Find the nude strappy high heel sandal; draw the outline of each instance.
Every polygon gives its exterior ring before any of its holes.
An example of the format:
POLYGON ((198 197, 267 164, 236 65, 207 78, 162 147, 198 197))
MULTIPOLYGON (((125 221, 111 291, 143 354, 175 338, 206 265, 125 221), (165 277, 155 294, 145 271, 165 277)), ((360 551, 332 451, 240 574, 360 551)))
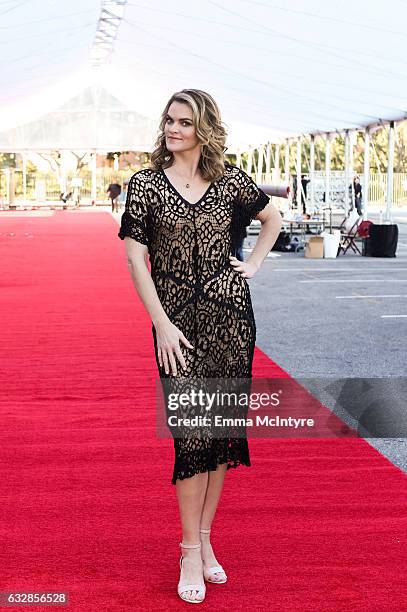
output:
MULTIPOLYGON (((181 577, 178 586, 178 594, 181 599, 189 603, 200 603, 204 600, 206 592, 206 588, 204 583, 198 584, 186 584, 180 585, 181 577), (188 591, 197 591, 198 599, 190 599, 181 595, 188 591)), ((180 548, 191 549, 201 549, 201 544, 191 545, 180 543, 180 548)), ((182 563, 184 558, 181 554, 180 563, 180 572, 182 569, 182 563)))
MULTIPOLYGON (((227 582, 227 576, 222 566, 220 565, 216 565, 209 568, 205 568, 205 563, 203 571, 205 580, 208 582, 215 584, 223 584, 227 582)), ((210 534, 211 529, 200 529, 200 533, 206 534, 210 534)))

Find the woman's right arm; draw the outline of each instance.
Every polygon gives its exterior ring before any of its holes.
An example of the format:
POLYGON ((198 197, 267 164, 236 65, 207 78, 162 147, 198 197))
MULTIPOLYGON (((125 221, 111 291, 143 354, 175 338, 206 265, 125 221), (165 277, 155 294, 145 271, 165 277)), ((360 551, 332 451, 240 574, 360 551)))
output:
POLYGON ((147 264, 147 258, 148 250, 146 245, 140 243, 127 235, 124 239, 129 270, 136 290, 141 300, 150 316, 156 332, 157 341, 158 359, 160 367, 164 366, 165 371, 168 375, 171 366, 172 374, 177 375, 177 365, 175 357, 177 357, 183 369, 186 370, 186 363, 180 347, 180 340, 187 348, 194 348, 180 330, 170 321, 161 304, 147 264))

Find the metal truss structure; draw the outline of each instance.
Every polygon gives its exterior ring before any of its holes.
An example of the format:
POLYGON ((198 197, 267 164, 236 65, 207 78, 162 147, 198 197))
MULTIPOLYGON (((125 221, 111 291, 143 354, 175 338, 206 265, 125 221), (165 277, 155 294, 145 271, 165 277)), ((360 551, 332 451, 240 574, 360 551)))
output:
POLYGON ((114 49, 114 45, 119 29, 122 19, 123 21, 125 6, 128 0, 102 0, 101 13, 98 22, 94 41, 90 51, 91 61, 93 66, 99 66, 108 63, 114 49))

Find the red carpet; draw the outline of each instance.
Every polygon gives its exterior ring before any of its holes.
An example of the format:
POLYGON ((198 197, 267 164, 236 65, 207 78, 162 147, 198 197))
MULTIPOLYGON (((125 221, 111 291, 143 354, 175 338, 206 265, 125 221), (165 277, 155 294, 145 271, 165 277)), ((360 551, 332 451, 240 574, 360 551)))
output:
MULTIPOLYGON (((70 612, 189 610, 176 596, 180 537, 175 489, 170 483, 173 458, 172 441, 155 438, 155 372, 150 320, 138 300, 127 269, 123 243, 117 239, 117 225, 109 214, 60 211, 48 217, 0 217, 1 313, 1 544, 0 591, 68 591, 70 612)), ((252 466, 229 470, 214 529, 214 543, 230 579, 226 585, 208 585, 206 602, 198 609, 237 610, 390 612, 402 609, 406 602, 405 577, 407 488, 405 475, 361 439, 270 440, 250 439, 252 466)), ((285 374, 258 350, 253 374, 264 377, 285 374)), ((35 610, 64 609, 56 606, 36 606, 35 610)))

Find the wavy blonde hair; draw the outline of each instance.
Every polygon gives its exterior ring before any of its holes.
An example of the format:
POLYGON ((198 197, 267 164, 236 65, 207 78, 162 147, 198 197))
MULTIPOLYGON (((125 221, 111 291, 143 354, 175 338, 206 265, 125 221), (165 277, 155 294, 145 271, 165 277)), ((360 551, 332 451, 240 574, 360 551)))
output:
POLYGON ((161 116, 159 131, 154 150, 151 155, 151 169, 156 171, 172 166, 175 157, 166 147, 164 130, 167 114, 170 106, 174 101, 188 104, 193 114, 193 121, 198 139, 201 144, 201 154, 198 166, 204 180, 211 182, 221 177, 225 170, 225 161, 224 154, 226 150, 225 144, 227 133, 222 123, 220 112, 215 100, 206 92, 196 89, 184 89, 173 94, 167 103, 161 116))

